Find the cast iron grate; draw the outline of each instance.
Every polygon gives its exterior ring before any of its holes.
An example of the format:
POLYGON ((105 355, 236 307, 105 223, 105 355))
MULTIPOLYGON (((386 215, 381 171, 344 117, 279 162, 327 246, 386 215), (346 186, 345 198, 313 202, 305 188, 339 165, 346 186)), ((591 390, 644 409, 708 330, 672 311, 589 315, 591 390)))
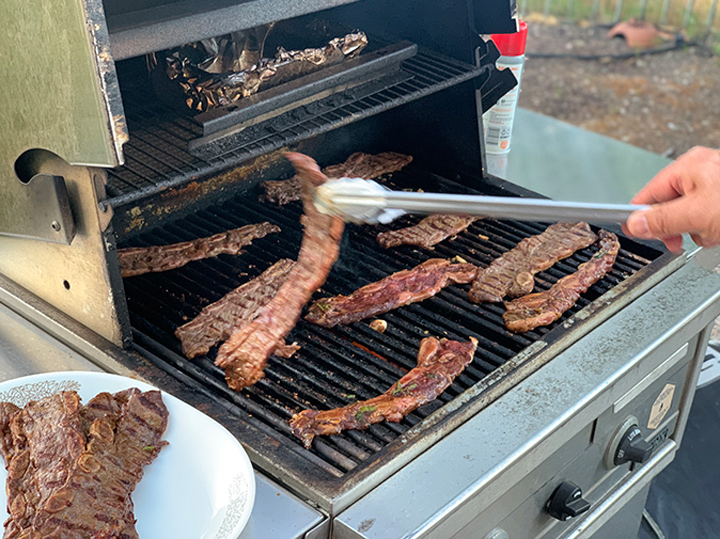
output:
MULTIPOLYGON (((381 317, 389 323, 384 335, 369 329, 368 320, 327 330, 301 320, 288 340, 300 343, 301 349, 291 361, 270 357, 264 380, 236 394, 225 386, 222 370, 213 365, 216 350, 191 362, 182 357, 179 341, 172 335, 177 326, 194 317, 206 305, 255 276, 281 258, 295 258, 302 238, 298 221, 301 214, 300 202, 281 207, 259 202, 255 196, 237 198, 142 234, 131 242, 139 246, 182 241, 265 220, 278 224, 283 232, 256 241, 245 254, 195 262, 177 270, 125 279, 125 286, 136 344, 201 382, 246 413, 248 422, 285 444, 295 446, 299 454, 337 478, 365 464, 400 435, 553 330, 578 311, 663 253, 625 240, 613 270, 585 294, 572 309, 553 325, 520 335, 507 331, 502 323, 503 306, 494 304, 474 305, 467 300, 467 286, 450 286, 432 299, 396 310, 381 317), (480 342, 474 361, 437 400, 408 415, 402 422, 375 424, 365 431, 350 431, 334 437, 318 437, 309 452, 291 434, 287 421, 300 408, 333 408, 381 394, 415 364, 419 341, 428 335, 464 340, 473 335, 480 342)), ((524 238, 542 232, 546 224, 481 219, 456 238, 441 244, 431 251, 413 247, 382 250, 374 239, 382 227, 348 225, 340 257, 324 287, 315 297, 347 293, 402 269, 410 268, 432 257, 460 257, 484 267, 524 238)), ((453 192, 469 191, 461 185, 410 168, 394 175, 392 183, 453 192)), ((580 251, 537 276, 537 287, 544 290, 593 256, 594 247, 580 251)), ((407 217, 391 226, 396 227, 419 219, 407 217)))
POLYGON ((350 90, 288 112, 253 128, 253 136, 240 140, 234 140, 224 153, 205 158, 189 153, 188 143, 202 136, 202 127, 189 116, 168 108, 151 95, 136 95, 130 90, 124 97, 130 139, 123 147, 125 162, 124 166, 108 171, 108 203, 117 207, 143 198, 170 187, 175 187, 192 180, 211 175, 236 164, 350 123, 415 100, 478 76, 485 68, 472 66, 421 48, 417 55, 402 63, 402 70, 413 77, 407 80, 377 87, 371 92, 350 90))

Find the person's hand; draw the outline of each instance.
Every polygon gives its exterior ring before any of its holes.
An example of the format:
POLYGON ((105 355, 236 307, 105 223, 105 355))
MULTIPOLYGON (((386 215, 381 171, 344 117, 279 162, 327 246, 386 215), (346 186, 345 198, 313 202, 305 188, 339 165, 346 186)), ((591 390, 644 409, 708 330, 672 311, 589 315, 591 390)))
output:
POLYGON ((682 247, 682 233, 689 233, 697 245, 710 247, 720 244, 720 151, 703 147, 695 147, 680 157, 657 174, 632 200, 632 204, 652 204, 652 208, 631 214, 624 228, 626 232, 635 237, 643 239, 657 238, 662 240, 671 251, 680 251, 682 247))

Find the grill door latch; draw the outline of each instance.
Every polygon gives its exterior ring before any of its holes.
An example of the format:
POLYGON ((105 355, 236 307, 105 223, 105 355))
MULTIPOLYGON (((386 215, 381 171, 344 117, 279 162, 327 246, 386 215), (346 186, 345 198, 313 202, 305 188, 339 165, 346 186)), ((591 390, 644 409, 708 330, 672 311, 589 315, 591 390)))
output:
POLYGON ((69 245, 75 236, 76 231, 64 177, 47 174, 35 174, 27 183, 19 182, 11 182, 12 188, 7 186, 0 190, 0 236, 13 236, 69 245))

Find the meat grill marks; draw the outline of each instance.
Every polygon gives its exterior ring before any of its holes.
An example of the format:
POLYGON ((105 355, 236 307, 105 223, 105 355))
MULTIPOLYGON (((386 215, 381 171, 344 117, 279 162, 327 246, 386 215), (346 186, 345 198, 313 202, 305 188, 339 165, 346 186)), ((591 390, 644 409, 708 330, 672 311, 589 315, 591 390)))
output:
POLYGON ((478 218, 474 217, 443 214, 435 214, 424 218, 416 225, 396 230, 383 232, 377 235, 377 242, 384 248, 389 248, 401 245, 416 245, 428 249, 448 238, 455 236, 468 228, 478 218))
POLYGON ((395 273, 381 280, 363 287, 348 296, 339 296, 320 299, 311 306, 306 317, 308 321, 327 327, 333 327, 338 324, 347 324, 386 312, 407 304, 423 301, 433 296, 450 283, 469 283, 476 277, 477 267, 470 263, 453 264, 447 259, 430 259, 414 268, 395 273))
POLYGON ((141 392, 135 389, 126 394, 127 400, 122 406, 122 412, 115 417, 111 414, 92 423, 89 430, 87 448, 80 458, 74 472, 69 478, 64 488, 56 492, 36 517, 34 525, 41 537, 65 538, 78 537, 118 537, 127 529, 126 535, 137 537, 133 527, 134 521, 130 496, 143 476, 143 468, 154 460, 162 447, 161 437, 167 426, 168 414, 158 391, 141 392))
POLYGON ((145 247, 134 247, 117 250, 120 264, 122 277, 129 277, 151 272, 159 272, 179 268, 193 261, 217 256, 221 254, 227 254, 236 255, 241 253, 242 248, 251 244, 253 240, 262 238, 269 234, 281 232, 279 227, 268 222, 245 226, 204 238, 169 245, 145 247))
POLYGON ((315 291, 323 285, 333 264, 337 259, 344 226, 342 219, 319 213, 313 203, 313 189, 327 181, 314 160, 301 154, 288 153, 287 157, 293 164, 302 183, 304 212, 303 221, 305 229, 297 262, 290 272, 286 281, 274 297, 260 312, 255 320, 232 335, 220 348, 215 364, 225 369, 226 381, 231 389, 237 390, 257 382, 263 375, 263 369, 269 356, 277 347, 279 342, 292 330, 301 314, 302 309, 315 291))
MULTIPOLYGON (((356 178, 371 179, 401 170, 412 161, 413 157, 393 152, 386 152, 375 155, 359 152, 351 154, 344 163, 328 166, 321 171, 330 178, 352 177, 356 178)), ((267 181, 262 184, 264 192, 263 199, 280 205, 284 205, 301 199, 301 183, 298 175, 287 180, 267 181)))
POLYGON ((5 524, 5 539, 13 539, 31 531, 34 520, 40 508, 53 497, 56 492, 62 488, 85 448, 85 439, 81 431, 79 416, 80 400, 75 392, 62 392, 36 402, 31 402, 14 416, 9 424, 13 443, 12 456, 6 463, 8 474, 6 485, 9 517, 5 524))
POLYGON ((586 222, 576 223, 560 223, 549 226, 543 233, 522 240, 517 246, 493 261, 483 272, 479 272, 469 292, 470 300, 476 303, 502 301, 505 296, 516 297, 531 293, 534 287, 534 275, 552 266, 558 261, 571 255, 576 251, 591 245, 597 238, 586 222))
POLYGON ((199 315, 191 321, 177 328, 175 335, 181 340, 183 352, 189 359, 205 354, 216 344, 229 338, 233 331, 240 329, 251 322, 262 308, 269 303, 286 280, 289 273, 296 263, 292 260, 282 259, 273 265, 257 277, 226 294, 222 299, 203 308, 199 315))
POLYGON ((418 365, 410 371, 382 395, 337 409, 323 411, 305 410, 293 416, 290 421, 293 433, 309 450, 314 436, 337 434, 345 430, 356 429, 361 430, 381 421, 399 422, 406 415, 423 405, 437 398, 465 368, 472 361, 478 342, 472 338, 467 343, 444 339, 438 340, 431 337, 424 339, 421 343, 418 355, 418 365))
POLYGON ((5 537, 29 539, 74 539, 97 538, 138 539, 130 495, 142 476, 142 468, 153 461, 164 444, 160 439, 167 425, 168 413, 158 391, 141 392, 135 388, 111 395, 102 392, 81 408, 79 398, 75 392, 65 392, 29 404, 22 411, 8 403, 0 403, 0 427, 3 439, 7 439, 7 429, 12 433, 12 448, 3 452, 8 468, 8 492, 19 476, 29 485, 35 485, 35 489, 25 489, 21 503, 9 498, 8 508, 23 509, 22 519, 11 517, 6 524, 5 537))
POLYGON ((611 270, 615 262, 620 246, 617 236, 604 230, 599 230, 599 250, 589 261, 581 264, 576 272, 560 279, 549 290, 521 297, 506 304, 507 312, 502 316, 507 328, 515 332, 524 332, 529 331, 537 327, 547 325, 561 317, 563 313, 572 307, 581 295, 611 270))

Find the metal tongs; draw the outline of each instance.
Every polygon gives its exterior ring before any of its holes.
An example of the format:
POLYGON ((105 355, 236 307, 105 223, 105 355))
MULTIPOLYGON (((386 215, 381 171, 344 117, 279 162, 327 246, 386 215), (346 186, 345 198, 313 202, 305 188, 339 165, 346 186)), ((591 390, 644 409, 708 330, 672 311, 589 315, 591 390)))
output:
POLYGON ((327 182, 315 190, 315 206, 323 213, 342 217, 345 221, 359 223, 388 223, 405 213, 426 214, 438 213, 548 222, 585 221, 607 223, 624 223, 632 212, 650 207, 642 205, 627 205, 566 202, 542 199, 417 192, 392 191, 373 181, 357 178, 341 178, 327 182))

